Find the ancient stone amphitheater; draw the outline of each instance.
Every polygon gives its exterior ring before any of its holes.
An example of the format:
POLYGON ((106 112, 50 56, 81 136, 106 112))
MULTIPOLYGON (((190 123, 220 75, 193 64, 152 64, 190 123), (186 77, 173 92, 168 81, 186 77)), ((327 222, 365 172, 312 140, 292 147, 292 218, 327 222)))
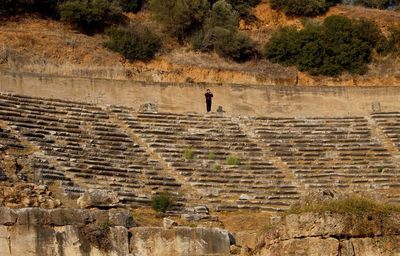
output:
POLYGON ((176 209, 202 203, 215 210, 259 209, 274 212, 284 210, 313 190, 328 189, 354 193, 369 191, 382 196, 393 202, 400 202, 400 172, 399 167, 400 128, 400 112, 377 113, 367 116, 320 118, 316 117, 300 118, 236 117, 216 113, 203 115, 194 113, 182 114, 146 112, 137 112, 127 107, 117 106, 102 107, 85 103, 29 97, 10 94, 0 94, 0 143, 6 147, 19 150, 29 148, 29 162, 35 181, 43 183, 59 182, 66 194, 78 195, 91 188, 115 190, 122 204, 135 207, 149 204, 151 196, 158 192, 167 191, 175 195, 177 199, 176 209), (239 160, 239 164, 230 164, 225 160, 231 155, 239 160), (193 152, 193 157, 184 157, 184 150, 193 152))

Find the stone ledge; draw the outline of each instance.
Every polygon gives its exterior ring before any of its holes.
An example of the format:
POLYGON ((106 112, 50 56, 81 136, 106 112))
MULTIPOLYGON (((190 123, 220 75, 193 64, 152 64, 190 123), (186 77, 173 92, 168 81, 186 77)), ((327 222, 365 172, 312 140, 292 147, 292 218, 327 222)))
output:
POLYGON ((69 225, 82 226, 91 223, 106 224, 111 227, 117 226, 121 226, 129 228, 137 226, 128 210, 119 209, 103 210, 90 210, 67 208, 61 208, 48 210, 39 208, 27 208, 15 209, 15 210, 4 207, 0 207, 0 225, 5 225, 9 226, 16 225, 47 226, 65 226, 69 225))

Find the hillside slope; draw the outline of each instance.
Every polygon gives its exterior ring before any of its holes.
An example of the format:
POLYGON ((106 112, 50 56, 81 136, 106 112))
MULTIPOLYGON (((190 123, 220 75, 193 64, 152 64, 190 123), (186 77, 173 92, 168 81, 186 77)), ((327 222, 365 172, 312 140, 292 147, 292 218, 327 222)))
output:
MULTIPOLYGON (((353 76, 346 74, 336 78, 321 77, 312 77, 307 74, 299 72, 294 68, 286 68, 265 60, 251 61, 243 64, 239 64, 222 59, 214 54, 199 53, 192 51, 188 45, 180 46, 171 38, 164 36, 164 47, 161 53, 153 60, 147 63, 139 62, 128 63, 118 54, 112 52, 104 47, 103 43, 106 39, 105 35, 88 36, 81 34, 64 23, 32 17, 20 17, 0 23, 0 67, 16 71, 22 71, 65 75, 108 78, 115 79, 130 79, 144 81, 167 82, 191 82, 249 84, 264 84, 271 85, 275 84, 311 86, 316 85, 374 86, 379 85, 400 85, 399 60, 393 57, 376 59, 370 66, 370 71, 364 76, 353 76)), ((281 26, 291 25, 302 26, 299 18, 290 18, 279 12, 272 10, 268 3, 262 3, 254 9, 253 13, 257 18, 256 22, 248 23, 241 21, 240 28, 258 42, 260 50, 273 32, 281 26)), ((386 11, 339 5, 331 9, 326 16, 339 14, 353 18, 365 17, 373 19, 384 31, 389 25, 399 22, 400 13, 390 11, 386 11)), ((145 11, 138 14, 126 14, 134 22, 146 23, 160 30, 159 26, 152 21, 150 15, 145 11)), ((317 17, 318 21, 325 17, 317 17)))

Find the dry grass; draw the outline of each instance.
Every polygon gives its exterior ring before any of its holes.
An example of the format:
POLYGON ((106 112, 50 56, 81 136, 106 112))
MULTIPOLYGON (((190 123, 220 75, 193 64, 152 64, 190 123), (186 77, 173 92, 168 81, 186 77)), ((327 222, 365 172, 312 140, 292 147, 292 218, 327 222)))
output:
POLYGON ((131 212, 134 219, 136 223, 140 226, 156 227, 160 227, 163 225, 162 216, 154 211, 153 209, 149 208, 139 208, 137 209, 132 209, 131 212))
POLYGON ((223 227, 233 233, 243 231, 254 231, 268 224, 272 213, 265 212, 245 211, 238 211, 236 212, 226 212, 216 213, 219 219, 223 223, 223 227))
POLYGON ((393 213, 400 213, 400 206, 393 205, 363 197, 357 196, 350 196, 350 197, 342 199, 326 200, 321 202, 317 202, 313 204, 303 205, 298 205, 294 206, 290 209, 284 213, 284 215, 293 214, 299 214, 307 212, 322 213, 328 212, 340 214, 358 216, 358 217, 368 215, 379 216, 384 217, 389 215, 393 213))
POLYGON ((126 79, 126 72, 121 59, 120 55, 110 51, 103 47, 105 37, 101 35, 93 36, 88 36, 77 33, 67 25, 55 21, 29 17, 25 17, 17 20, 13 20, 0 25, 0 65, 14 71, 19 71, 43 73, 66 76, 79 76, 118 79, 126 79))

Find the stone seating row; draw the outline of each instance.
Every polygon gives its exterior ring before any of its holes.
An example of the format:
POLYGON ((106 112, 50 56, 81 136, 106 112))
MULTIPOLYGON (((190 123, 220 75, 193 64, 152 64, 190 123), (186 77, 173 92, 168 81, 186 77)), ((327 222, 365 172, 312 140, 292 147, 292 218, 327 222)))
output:
POLYGON ((134 202, 144 200, 127 199, 126 190, 137 189, 136 194, 140 194, 146 188, 148 192, 144 193, 148 200, 153 192, 166 190, 175 191, 179 190, 180 185, 174 178, 164 174, 157 161, 151 161, 147 152, 137 144, 117 125, 110 121, 108 113, 100 108, 92 105, 30 98, 10 95, 0 95, 0 119, 5 121, 8 125, 18 131, 21 136, 37 146, 44 152, 47 157, 52 157, 56 159, 56 165, 41 172, 41 178, 51 181, 60 181, 67 185, 66 181, 70 180, 79 181, 80 189, 69 187, 67 191, 81 192, 85 188, 89 188, 101 186, 115 189, 128 201, 134 202), (129 166, 140 166, 141 168, 134 169, 129 166))
MULTIPOLYGON (((393 155, 374 137, 368 120, 363 117, 331 118, 271 118, 263 117, 234 119, 230 117, 216 114, 202 115, 193 113, 185 114, 159 113, 138 113, 129 108, 116 106, 104 108, 88 104, 0 94, 0 120, 17 134, 39 148, 47 162, 36 165, 39 180, 60 182, 66 192, 78 195, 88 188, 110 188, 118 193, 123 203, 129 205, 148 204, 152 194, 165 190, 177 194, 179 204, 183 204, 186 196, 179 194, 181 185, 175 177, 179 176, 201 194, 215 209, 226 210, 245 209, 284 210, 299 199, 302 193, 309 190, 335 188, 355 191, 396 189, 400 187, 400 179, 393 155), (236 157, 240 164, 227 164, 227 157, 236 157), (165 162, 175 174, 171 176, 163 168, 165 162), (283 162, 277 165, 278 160, 283 162)), ((395 144, 400 142, 398 124, 400 113, 372 115, 375 121, 395 144)), ((0 144, 3 136, 0 129, 0 144)))
POLYGON ((384 112, 382 113, 376 113, 372 115, 372 117, 376 122, 378 125, 391 140, 396 146, 396 147, 400 149, 400 112, 384 112))
MULTIPOLYGON (((111 109, 130 129, 141 137, 147 144, 151 148, 178 173, 186 178, 187 182, 201 191, 211 189, 218 192, 218 198, 225 200, 221 201, 208 196, 210 202, 216 205, 235 203, 243 193, 266 193, 279 199, 279 192, 270 189, 270 181, 291 184, 279 170, 267 159, 263 157, 263 150, 256 145, 241 129, 237 123, 233 122, 231 118, 214 115, 207 116, 195 114, 188 115, 164 113, 136 113, 127 108, 121 107, 112 107, 111 109), (234 156, 240 159, 240 166, 229 165, 225 161, 230 156, 234 156), (185 150, 190 150, 194 157, 186 160, 184 154, 185 150)), ((281 206, 287 207, 298 195, 294 185, 286 187, 297 196, 290 198, 282 198, 281 206)), ((271 207, 272 202, 264 200, 259 207, 271 207)))
POLYGON ((364 187, 387 188, 392 184, 396 184, 400 181, 400 177, 396 166, 393 162, 392 155, 380 144, 372 138, 368 122, 365 118, 359 117, 349 118, 245 118, 241 119, 272 152, 276 156, 282 159, 297 178, 309 188, 346 187, 350 189, 357 189, 362 183, 364 187), (319 128, 317 132, 313 129, 319 128))

